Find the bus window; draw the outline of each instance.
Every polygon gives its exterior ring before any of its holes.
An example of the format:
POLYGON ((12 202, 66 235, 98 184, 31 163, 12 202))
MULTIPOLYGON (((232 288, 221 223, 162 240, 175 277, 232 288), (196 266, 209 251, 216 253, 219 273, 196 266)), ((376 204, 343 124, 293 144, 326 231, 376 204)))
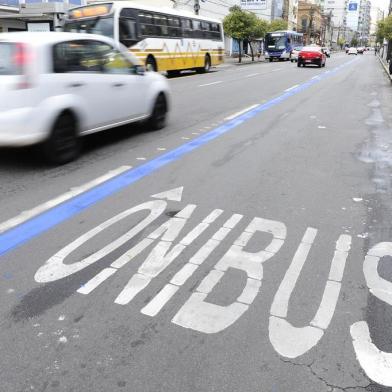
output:
POLYGON ((192 20, 183 18, 182 17, 181 22, 183 30, 183 34, 184 38, 192 38, 193 36, 192 20))
POLYGON ((177 17, 168 15, 170 16, 167 17, 168 31, 168 35, 172 37, 181 37, 181 30, 180 19, 177 17))
POLYGON ((136 24, 135 20, 127 18, 122 18, 122 16, 119 20, 119 34, 120 42, 125 45, 128 46, 136 42, 137 42, 136 24))
POLYGON ((141 34, 144 36, 154 36, 156 35, 156 31, 155 27, 153 23, 153 15, 148 13, 139 13, 139 18, 141 34))
POLYGON ((155 14, 154 14, 153 18, 154 20, 156 35, 159 36, 168 36, 167 17, 163 15, 155 14))
POLYGON ((198 20, 192 20, 193 30, 193 38, 203 38, 203 33, 201 27, 201 22, 198 20))

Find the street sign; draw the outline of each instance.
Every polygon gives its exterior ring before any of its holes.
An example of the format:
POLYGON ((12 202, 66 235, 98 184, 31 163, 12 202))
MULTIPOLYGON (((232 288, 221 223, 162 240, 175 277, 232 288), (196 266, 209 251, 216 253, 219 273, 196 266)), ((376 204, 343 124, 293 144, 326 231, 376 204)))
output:
POLYGON ((240 0, 240 5, 242 9, 261 10, 263 10, 267 8, 267 1, 265 0, 240 0))
POLYGON ((349 3, 348 7, 348 11, 357 11, 358 9, 358 3, 349 3))

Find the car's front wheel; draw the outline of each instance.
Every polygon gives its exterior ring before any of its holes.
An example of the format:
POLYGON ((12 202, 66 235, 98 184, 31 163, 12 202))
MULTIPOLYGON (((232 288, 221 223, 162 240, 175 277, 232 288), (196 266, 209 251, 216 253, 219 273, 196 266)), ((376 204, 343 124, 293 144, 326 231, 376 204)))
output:
POLYGON ((166 123, 168 108, 167 102, 164 94, 162 93, 158 95, 155 101, 151 115, 148 120, 147 125, 150 130, 157 130, 161 129, 165 127, 166 123))
POLYGON ((61 165, 76 159, 80 152, 81 143, 78 135, 77 122, 74 116, 69 113, 64 113, 59 116, 54 125, 51 133, 48 139, 44 143, 43 148, 44 156, 49 163, 61 165))

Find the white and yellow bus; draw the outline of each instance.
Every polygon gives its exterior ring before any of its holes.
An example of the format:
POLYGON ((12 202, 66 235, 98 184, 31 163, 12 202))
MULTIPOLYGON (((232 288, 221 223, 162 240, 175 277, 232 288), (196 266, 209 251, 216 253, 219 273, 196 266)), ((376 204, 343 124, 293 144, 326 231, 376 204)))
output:
POLYGON ((220 21, 202 17, 168 8, 146 6, 136 2, 118 0, 120 1, 93 3, 87 6, 74 8, 70 10, 64 25, 64 31, 100 34, 111 37, 125 45, 144 64, 148 70, 159 71, 166 71, 170 74, 175 74, 182 70, 195 69, 200 72, 208 72, 212 66, 218 65, 223 62, 224 48, 223 28, 220 21))

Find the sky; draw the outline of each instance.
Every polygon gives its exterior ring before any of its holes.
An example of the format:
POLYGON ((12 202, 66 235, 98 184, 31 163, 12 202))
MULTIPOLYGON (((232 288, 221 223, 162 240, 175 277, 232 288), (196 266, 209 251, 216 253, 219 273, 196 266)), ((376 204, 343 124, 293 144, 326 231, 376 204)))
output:
POLYGON ((381 8, 384 12, 385 10, 385 16, 387 16, 389 7, 389 0, 371 0, 372 5, 381 8))

